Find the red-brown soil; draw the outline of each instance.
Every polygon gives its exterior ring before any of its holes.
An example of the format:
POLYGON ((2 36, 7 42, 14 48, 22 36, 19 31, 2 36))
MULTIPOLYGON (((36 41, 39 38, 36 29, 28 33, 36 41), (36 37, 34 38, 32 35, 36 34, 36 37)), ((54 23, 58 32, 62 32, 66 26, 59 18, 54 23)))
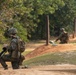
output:
MULTIPOLYGON (((68 41, 70 42, 66 44, 59 44, 55 45, 49 44, 47 47, 44 43, 42 46, 42 44, 37 46, 36 48, 34 45, 35 49, 31 52, 29 53, 25 56, 26 58, 27 59, 32 58, 43 54, 53 52, 57 52, 70 51, 76 50, 76 44, 75 44, 71 42, 76 42, 76 38, 72 38, 68 41)), ((35 45, 36 45, 36 44, 35 43, 35 45)))
POLYGON ((25 56, 26 58, 27 59, 41 55, 46 53, 53 52, 58 52, 69 51, 76 50, 76 44, 58 44, 55 46, 54 46, 50 44, 48 46, 44 45, 40 46, 33 51, 31 52, 25 56))
MULTIPOLYGON (((76 65, 49 65, 45 66, 40 66, 32 67, 27 69, 23 69, 13 70, 11 69, 11 65, 8 70, 3 70, 2 66, 0 66, 0 75, 76 75, 76 65)), ((71 44, 67 43, 69 44, 57 44, 57 46, 54 46, 50 44, 47 46, 43 44, 37 46, 36 44, 32 46, 35 48, 32 48, 33 51, 25 56, 26 58, 27 59, 37 56, 47 53, 52 52, 58 52, 71 51, 76 50, 76 44, 71 44)), ((74 39, 71 39, 70 42, 75 42, 76 41, 75 37, 74 39)))

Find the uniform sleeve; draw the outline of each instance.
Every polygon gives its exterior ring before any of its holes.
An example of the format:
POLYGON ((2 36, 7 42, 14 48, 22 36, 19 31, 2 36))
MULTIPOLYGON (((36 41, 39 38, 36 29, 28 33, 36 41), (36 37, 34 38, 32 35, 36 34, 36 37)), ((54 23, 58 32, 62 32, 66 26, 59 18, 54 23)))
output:
POLYGON ((57 41, 61 39, 63 34, 62 32, 56 40, 57 41))

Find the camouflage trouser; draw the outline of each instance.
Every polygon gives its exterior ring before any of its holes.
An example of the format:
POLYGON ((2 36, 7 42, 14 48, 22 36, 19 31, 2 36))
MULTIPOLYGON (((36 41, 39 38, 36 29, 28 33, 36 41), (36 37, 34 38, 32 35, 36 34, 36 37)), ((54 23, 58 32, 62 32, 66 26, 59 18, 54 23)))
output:
POLYGON ((63 40, 65 41, 61 40, 60 39, 60 44, 64 44, 68 43, 68 40, 63 40))
POLYGON ((18 69, 19 67, 19 59, 11 59, 11 56, 9 55, 4 55, 0 57, 0 62, 4 69, 7 69, 8 67, 6 63, 7 62, 11 62, 13 70, 14 69, 18 69))
POLYGON ((60 42, 60 44, 65 44, 69 42, 67 42, 60 42))
POLYGON ((22 63, 25 59, 26 58, 22 55, 21 54, 19 61, 19 65, 22 65, 22 63))

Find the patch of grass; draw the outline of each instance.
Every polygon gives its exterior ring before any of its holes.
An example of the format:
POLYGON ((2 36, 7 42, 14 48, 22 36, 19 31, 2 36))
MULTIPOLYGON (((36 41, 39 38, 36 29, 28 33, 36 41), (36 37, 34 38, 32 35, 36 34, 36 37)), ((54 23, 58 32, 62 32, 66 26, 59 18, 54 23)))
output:
POLYGON ((0 44, 0 53, 2 50, 2 44, 0 44))
POLYGON ((67 64, 76 64, 76 51, 72 51, 74 52, 65 52, 61 53, 61 52, 54 53, 50 53, 37 57, 24 61, 23 65, 35 66, 42 65, 49 65, 60 64, 64 64, 62 63, 67 64))
POLYGON ((25 55, 31 52, 32 51, 28 51, 28 50, 24 52, 21 54, 25 55))

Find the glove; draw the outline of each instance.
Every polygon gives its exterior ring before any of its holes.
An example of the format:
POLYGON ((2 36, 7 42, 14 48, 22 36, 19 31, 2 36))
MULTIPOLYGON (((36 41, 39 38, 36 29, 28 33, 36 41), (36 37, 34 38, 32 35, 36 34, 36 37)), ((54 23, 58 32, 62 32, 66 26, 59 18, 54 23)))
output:
POLYGON ((4 52, 8 50, 7 49, 6 47, 3 47, 3 50, 4 52))

